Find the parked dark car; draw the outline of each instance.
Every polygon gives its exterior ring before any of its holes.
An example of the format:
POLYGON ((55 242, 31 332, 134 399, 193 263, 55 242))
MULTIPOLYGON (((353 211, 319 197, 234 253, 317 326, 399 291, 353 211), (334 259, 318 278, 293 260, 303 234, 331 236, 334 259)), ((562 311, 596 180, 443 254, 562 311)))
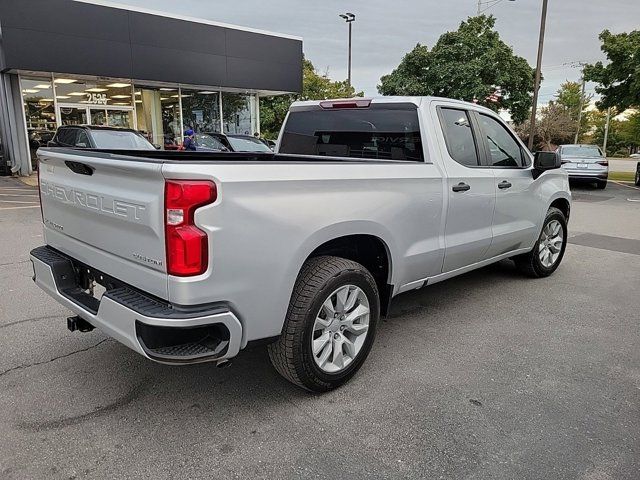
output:
POLYGON ((252 136, 246 135, 224 134, 214 132, 194 133, 196 151, 223 152, 272 152, 272 149, 262 140, 252 136))
POLYGON ((48 142, 48 147, 67 147, 109 149, 138 150, 153 150, 157 148, 152 144, 141 134, 137 130, 117 127, 94 126, 84 125, 75 125, 71 126, 63 126, 58 128, 55 135, 52 140, 48 142))

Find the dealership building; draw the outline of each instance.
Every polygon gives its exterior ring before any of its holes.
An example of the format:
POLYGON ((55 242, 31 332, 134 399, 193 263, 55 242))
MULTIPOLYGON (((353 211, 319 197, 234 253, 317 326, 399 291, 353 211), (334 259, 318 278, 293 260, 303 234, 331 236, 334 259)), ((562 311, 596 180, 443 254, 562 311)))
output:
POLYGON ((259 97, 299 92, 302 88, 302 42, 300 38, 205 20, 156 12, 95 0, 0 0, 0 137, 3 153, 0 173, 28 175, 32 172, 35 150, 49 139, 58 126, 76 124, 102 125, 133 128, 142 132, 152 143, 169 148, 181 144, 185 130, 252 135, 259 131, 259 97))

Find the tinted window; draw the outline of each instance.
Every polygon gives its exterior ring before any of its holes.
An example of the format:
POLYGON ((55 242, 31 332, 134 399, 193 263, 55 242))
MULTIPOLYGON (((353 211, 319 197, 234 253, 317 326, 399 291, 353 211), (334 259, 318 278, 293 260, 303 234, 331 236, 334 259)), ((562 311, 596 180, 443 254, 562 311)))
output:
POLYGON ((129 131, 107 130, 92 130, 91 134, 97 149, 116 149, 149 150, 153 150, 156 148, 139 134, 129 131))
POLYGON ((506 128, 498 121, 486 115, 480 114, 479 118, 483 131, 483 135, 490 154, 489 164, 493 166, 506 167, 519 167, 523 165, 522 151, 520 146, 506 128))
POLYGON ((463 165, 470 166, 478 166, 479 164, 477 151, 471 124, 468 113, 463 110, 447 108, 441 108, 441 122, 449 155, 457 162, 463 165))
POLYGON ((395 160, 423 161, 423 152, 416 106, 393 105, 388 108, 382 107, 354 109, 334 109, 291 112, 285 127, 279 152, 293 154, 395 160))
POLYGON ((87 134, 84 130, 79 130, 79 131, 75 144, 76 147, 86 148, 90 148, 91 144, 87 134))
POLYGON ((216 138, 210 135, 204 134, 196 134, 196 143, 197 147, 200 147, 213 150, 219 150, 221 151, 226 150, 226 147, 216 138))
POLYGON ((56 140, 60 145, 65 146, 75 146, 77 134, 77 129, 73 128, 60 128, 56 136, 56 140))

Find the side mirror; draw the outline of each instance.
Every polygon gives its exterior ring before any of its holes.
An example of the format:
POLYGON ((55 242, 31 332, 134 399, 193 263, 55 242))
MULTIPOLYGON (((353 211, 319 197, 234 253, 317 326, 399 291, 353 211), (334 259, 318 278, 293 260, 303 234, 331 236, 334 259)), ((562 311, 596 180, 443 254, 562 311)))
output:
POLYGON ((534 174, 534 178, 536 178, 545 171, 560 168, 561 166, 561 161, 560 157, 556 152, 544 151, 539 151, 534 154, 533 168, 534 174))
POLYGON ((153 144, 154 148, 157 150, 161 150, 162 148, 162 146, 158 144, 153 144))

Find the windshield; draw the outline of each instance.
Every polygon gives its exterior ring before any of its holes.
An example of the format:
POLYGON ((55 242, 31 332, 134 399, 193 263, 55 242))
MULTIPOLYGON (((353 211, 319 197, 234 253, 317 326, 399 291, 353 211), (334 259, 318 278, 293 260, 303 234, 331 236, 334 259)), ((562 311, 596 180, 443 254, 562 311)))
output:
POLYGON ((569 157, 602 157, 602 154, 600 150, 597 146, 592 146, 586 145, 584 146, 573 145, 569 146, 562 146, 562 156, 569 157))
POLYGON ((196 142, 197 146, 209 149, 222 151, 227 150, 223 143, 217 139, 210 135, 204 134, 196 134, 196 142))
POLYGON ((234 151, 243 152, 271 152, 271 150, 268 146, 258 139, 247 137, 236 137, 228 136, 229 143, 230 143, 234 151))
POLYGON ((116 149, 139 150, 153 150, 156 148, 142 136, 134 132, 129 131, 107 130, 90 130, 97 149, 116 149))

